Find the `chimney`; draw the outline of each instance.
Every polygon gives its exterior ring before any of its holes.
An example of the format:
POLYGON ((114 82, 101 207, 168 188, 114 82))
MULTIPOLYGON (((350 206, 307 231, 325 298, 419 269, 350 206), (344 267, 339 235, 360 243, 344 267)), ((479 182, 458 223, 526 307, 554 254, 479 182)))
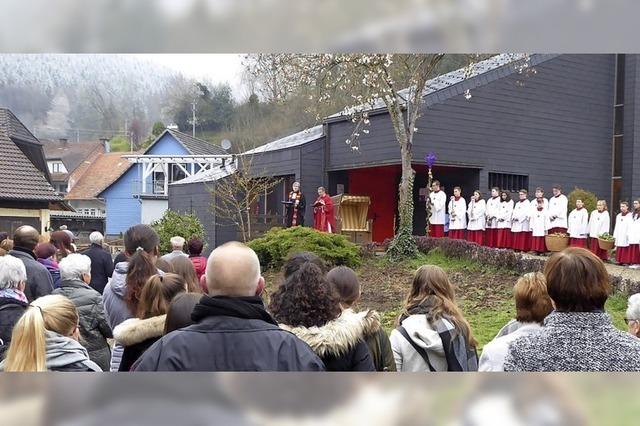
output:
POLYGON ((100 140, 102 143, 104 148, 104 152, 107 153, 111 152, 110 151, 110 147, 109 140, 108 138, 100 138, 100 140))
POLYGON ((66 146, 68 143, 68 138, 59 138, 59 142, 64 146, 66 146))

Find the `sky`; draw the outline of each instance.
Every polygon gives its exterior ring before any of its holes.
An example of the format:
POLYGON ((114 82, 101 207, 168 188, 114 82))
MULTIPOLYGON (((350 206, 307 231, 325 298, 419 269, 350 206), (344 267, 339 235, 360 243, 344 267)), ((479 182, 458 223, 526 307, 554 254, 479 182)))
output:
POLYGON ((235 98, 239 100, 244 96, 241 86, 242 70, 242 55, 238 54, 136 54, 135 56, 164 66, 181 72, 187 77, 212 81, 216 83, 228 82, 232 88, 235 98))

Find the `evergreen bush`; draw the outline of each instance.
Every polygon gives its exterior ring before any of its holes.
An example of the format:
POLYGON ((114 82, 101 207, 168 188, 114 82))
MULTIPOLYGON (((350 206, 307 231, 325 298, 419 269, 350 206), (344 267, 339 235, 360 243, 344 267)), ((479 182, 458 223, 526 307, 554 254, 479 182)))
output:
POLYGON ((596 209, 597 201, 597 196, 593 193, 580 188, 575 187, 573 191, 568 194, 568 210, 569 212, 575 209, 575 204, 578 199, 582 200, 586 209, 589 213, 596 209))
POLYGON ((306 227, 293 227, 291 228, 273 228, 261 237, 248 242, 248 246, 256 252, 263 268, 280 268, 289 255, 296 252, 306 251, 313 252, 325 261, 329 266, 340 265, 355 267, 361 263, 358 246, 352 243, 343 235, 320 232, 314 229, 306 227))
POLYGON ((166 253, 171 252, 170 238, 176 236, 180 236, 188 240, 194 235, 204 240, 204 228, 198 217, 192 214, 181 214, 172 210, 166 210, 162 218, 152 223, 151 226, 158 234, 160 239, 160 249, 162 253, 166 253))

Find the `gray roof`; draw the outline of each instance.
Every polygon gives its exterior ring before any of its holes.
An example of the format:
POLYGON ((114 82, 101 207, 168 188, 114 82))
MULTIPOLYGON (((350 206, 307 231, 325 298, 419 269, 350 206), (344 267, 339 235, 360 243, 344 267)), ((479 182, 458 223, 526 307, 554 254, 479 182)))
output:
POLYGON ((216 165, 211 169, 200 172, 193 175, 184 179, 178 181, 169 185, 179 185, 197 183, 209 182, 213 182, 228 176, 236 172, 236 163, 234 162, 224 166, 225 167, 216 165))
POLYGON ((159 140, 168 132, 188 151, 190 155, 226 155, 228 154, 224 149, 209 142, 178 131, 176 130, 166 129, 144 153, 148 152, 155 143, 159 140))
POLYGON ((0 108, 0 125, 9 137, 32 143, 38 145, 43 145, 22 123, 8 108, 0 108))
POLYGON ((242 155, 248 155, 289 148, 299 146, 318 139, 324 135, 324 130, 323 125, 319 125, 306 129, 296 133, 244 152, 242 155))
POLYGON ((39 141, 35 138, 9 110, 0 108, 0 199, 34 201, 56 201, 64 199, 53 188, 42 171, 37 168, 34 163, 37 159, 29 158, 13 139, 18 139, 34 144, 36 149, 30 149, 25 152, 39 152, 43 159, 42 148, 39 141), (23 139, 32 137, 35 142, 23 139))
MULTIPOLYGON (((470 74, 465 76, 466 69, 462 68, 437 76, 427 81, 425 88, 423 92, 423 97, 436 94, 444 91, 443 97, 439 97, 439 101, 443 100, 461 93, 469 87, 464 87, 459 91, 445 91, 443 90, 455 86, 469 83, 469 86, 476 87, 484 83, 489 83, 488 79, 477 84, 471 84, 471 80, 477 81, 477 77, 499 69, 507 65, 523 60, 527 54, 519 53, 506 53, 500 54, 474 64, 470 70, 470 74)), ((383 99, 377 99, 372 105, 368 104, 364 104, 349 108, 327 117, 327 119, 347 119, 352 112, 373 111, 386 109, 386 105, 383 99)), ((543 61, 550 59, 558 55, 540 55, 536 54, 529 57, 531 65, 535 65, 543 61)), ((397 92, 400 96, 406 99, 410 94, 412 90, 410 87, 397 92)), ((496 79, 507 75, 517 71, 514 66, 510 68, 500 75, 496 75, 496 79)))
POLYGON ((64 179, 81 165, 94 151, 99 149, 103 151, 101 142, 97 141, 91 142, 83 142, 79 143, 68 141, 70 142, 62 142, 58 140, 53 140, 49 141, 45 140, 43 144, 44 153, 47 160, 61 160, 68 172, 65 175, 64 179))

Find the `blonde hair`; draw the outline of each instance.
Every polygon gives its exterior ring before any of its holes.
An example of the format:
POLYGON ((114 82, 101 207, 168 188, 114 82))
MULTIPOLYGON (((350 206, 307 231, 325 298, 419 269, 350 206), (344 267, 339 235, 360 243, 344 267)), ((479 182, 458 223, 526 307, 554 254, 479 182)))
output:
POLYGON ((78 325, 79 317, 75 305, 66 297, 59 295, 46 295, 32 302, 14 327, 10 344, 5 361, 4 372, 36 372, 47 371, 46 364, 46 351, 45 334, 46 330, 58 333, 64 336, 68 336, 72 334, 78 325))
POLYGON ((411 315, 410 310, 421 305, 429 300, 431 303, 427 320, 431 322, 446 315, 452 321, 455 326, 464 336, 467 344, 475 347, 477 342, 472 333, 470 325, 463 315, 462 310, 456 305, 454 288, 449 279, 445 271, 440 267, 433 265, 423 265, 416 271, 411 289, 405 301, 404 310, 400 318, 411 315))

